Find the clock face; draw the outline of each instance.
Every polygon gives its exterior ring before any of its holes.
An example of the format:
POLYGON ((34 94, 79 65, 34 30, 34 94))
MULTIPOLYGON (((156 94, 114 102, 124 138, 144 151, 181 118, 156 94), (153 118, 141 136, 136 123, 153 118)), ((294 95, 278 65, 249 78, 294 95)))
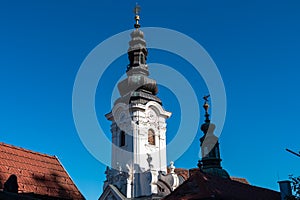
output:
POLYGON ((156 122, 158 118, 156 113, 152 110, 149 110, 148 115, 149 116, 147 116, 149 121, 152 122, 156 122))

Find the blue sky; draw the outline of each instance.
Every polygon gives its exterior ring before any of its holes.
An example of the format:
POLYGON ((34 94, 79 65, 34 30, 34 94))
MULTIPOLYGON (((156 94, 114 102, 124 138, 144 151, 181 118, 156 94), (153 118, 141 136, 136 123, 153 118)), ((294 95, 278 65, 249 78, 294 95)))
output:
MULTIPOLYGON (((139 1, 142 8, 141 23, 144 27, 163 27, 181 32, 191 37, 203 46, 217 65, 224 82, 227 98, 227 114, 224 128, 220 139, 221 153, 223 160, 222 165, 231 175, 246 178, 251 184, 278 190, 277 181, 288 178, 289 174, 300 175, 300 159, 285 151, 285 147, 299 152, 299 119, 300 107, 299 80, 300 64, 299 58, 300 48, 300 3, 296 0, 278 1, 240 1, 236 0, 222 1, 160 1, 139 1)), ((0 12, 0 85, 1 90, 0 109, 0 141, 36 151, 58 156, 66 169, 87 199, 97 199, 101 193, 104 177, 105 166, 88 153, 80 141, 73 121, 72 110, 72 93, 74 81, 81 64, 90 51, 102 41, 113 35, 133 27, 133 8, 136 1, 53 1, 15 1, 1 1, 0 12)), ((103 116, 110 111, 110 94, 115 83, 124 72, 127 64, 127 56, 122 56, 108 68, 102 81, 105 86, 97 89, 96 106, 99 123, 109 136, 109 124, 103 116)), ((208 93, 202 79, 193 79, 193 72, 185 61, 172 54, 155 50, 149 50, 148 62, 164 63, 181 71, 197 91, 198 98, 208 93)), ((177 131, 180 114, 175 96, 166 88, 160 87, 159 97, 163 100, 165 108, 173 112, 173 117, 168 122, 169 140, 173 137, 172 133, 177 131)), ((185 154, 175 162, 176 167, 196 168, 199 149, 199 139, 202 134, 199 130, 195 140, 185 154)), ((99 151, 108 152, 99 145, 99 151)))

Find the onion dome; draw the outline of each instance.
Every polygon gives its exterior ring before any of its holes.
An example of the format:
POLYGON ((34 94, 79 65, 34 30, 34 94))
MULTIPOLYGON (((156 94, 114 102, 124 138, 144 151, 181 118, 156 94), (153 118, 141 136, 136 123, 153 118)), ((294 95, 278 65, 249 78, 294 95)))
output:
POLYGON ((126 70, 127 78, 121 81, 118 85, 119 92, 122 97, 135 95, 135 99, 139 97, 154 100, 161 104, 161 102, 158 97, 154 96, 158 93, 158 88, 155 80, 149 78, 149 71, 146 62, 148 54, 148 51, 146 47, 146 42, 144 38, 144 33, 140 30, 140 26, 139 22, 140 18, 138 14, 140 10, 139 6, 137 6, 134 11, 136 15, 135 16, 136 23, 134 24, 135 29, 131 34, 131 39, 129 43, 128 55, 129 63, 126 70))

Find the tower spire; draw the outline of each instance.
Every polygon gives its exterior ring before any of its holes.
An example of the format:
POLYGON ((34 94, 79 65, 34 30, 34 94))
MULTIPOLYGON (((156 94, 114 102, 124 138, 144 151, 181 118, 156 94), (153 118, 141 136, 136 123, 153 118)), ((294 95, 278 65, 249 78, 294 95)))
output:
POLYGON ((210 116, 208 112, 209 108, 208 99, 211 96, 209 95, 203 97, 204 101, 204 103, 203 107, 205 111, 205 122, 201 125, 201 129, 204 134, 204 136, 200 138, 200 143, 202 156, 202 160, 199 161, 198 165, 201 170, 206 173, 224 178, 229 178, 229 174, 221 167, 221 161, 218 137, 214 135, 214 133, 215 125, 210 121, 209 116, 210 116))
POLYGON ((111 121, 112 144, 111 163, 111 168, 107 168, 106 173, 107 180, 104 183, 104 192, 99 200, 114 199, 149 199, 160 199, 168 194, 176 188, 181 182, 177 174, 173 173, 175 167, 171 165, 172 172, 167 174, 166 134, 167 128, 167 119, 172 115, 162 107, 162 102, 157 95, 158 89, 156 81, 150 78, 148 66, 146 61, 148 53, 146 46, 146 41, 144 38, 144 34, 140 28, 139 19, 139 14, 140 8, 137 4, 134 9, 135 17, 135 28, 131 34, 131 39, 129 42, 128 55, 129 63, 126 70, 127 77, 118 83, 118 88, 120 96, 114 103, 112 111, 105 115, 107 119, 111 121), (112 192, 111 194, 105 192, 108 190, 116 191, 117 188, 120 193, 112 192))
POLYGON ((141 29, 139 29, 140 25, 139 23, 140 17, 139 19, 140 6, 136 5, 134 9, 135 17, 136 22, 134 26, 135 28, 131 34, 131 39, 129 43, 128 55, 129 63, 126 70, 127 78, 122 81, 118 84, 118 88, 122 98, 118 99, 122 101, 124 100, 128 102, 128 97, 130 100, 130 102, 145 104, 150 101, 154 101, 160 104, 162 104, 161 100, 155 95, 158 93, 158 88, 155 80, 151 79, 149 76, 149 71, 147 63, 147 59, 148 51, 146 47, 146 41, 144 37, 144 34, 141 29))

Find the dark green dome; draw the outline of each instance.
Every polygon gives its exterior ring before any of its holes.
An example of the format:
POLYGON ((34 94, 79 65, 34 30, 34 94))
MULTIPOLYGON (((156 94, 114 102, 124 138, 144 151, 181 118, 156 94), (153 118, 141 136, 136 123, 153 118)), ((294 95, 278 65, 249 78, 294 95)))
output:
POLYGON ((230 177, 227 171, 221 168, 202 168, 202 170, 203 172, 213 176, 216 176, 227 179, 230 179, 230 177))

